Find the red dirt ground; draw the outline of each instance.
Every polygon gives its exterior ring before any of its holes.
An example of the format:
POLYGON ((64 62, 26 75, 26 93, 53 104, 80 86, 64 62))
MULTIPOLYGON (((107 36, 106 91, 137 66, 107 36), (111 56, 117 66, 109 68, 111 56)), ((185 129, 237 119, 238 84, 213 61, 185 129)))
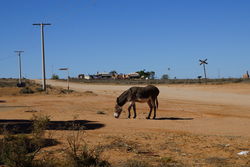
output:
MULTIPOLYGON (((159 109, 157 113, 158 120, 145 120, 149 107, 145 104, 137 104, 137 119, 126 119, 127 113, 122 113, 120 119, 115 119, 113 115, 115 100, 118 95, 132 85, 108 85, 71 83, 70 88, 76 90, 80 93, 64 94, 45 94, 23 95, 12 95, 5 92, 10 92, 10 88, 0 88, 0 123, 4 120, 28 120, 35 114, 49 115, 52 121, 84 120, 93 121, 83 125, 87 128, 81 136, 90 146, 97 146, 101 147, 105 150, 102 156, 115 166, 119 166, 129 159, 137 159, 145 161, 155 166, 159 165, 162 160, 167 159, 166 163, 179 166, 250 166, 250 153, 246 155, 237 155, 242 151, 250 151, 250 84, 202 85, 158 85, 160 92, 159 99, 159 109)), ((76 132, 69 130, 55 130, 49 129, 46 133, 61 142, 61 144, 43 149, 43 153, 54 155, 58 157, 62 157, 67 146, 67 138, 76 132)), ((63 82, 49 81, 49 85, 65 87, 67 83, 63 82)), ((124 108, 126 111, 127 105, 124 108)))

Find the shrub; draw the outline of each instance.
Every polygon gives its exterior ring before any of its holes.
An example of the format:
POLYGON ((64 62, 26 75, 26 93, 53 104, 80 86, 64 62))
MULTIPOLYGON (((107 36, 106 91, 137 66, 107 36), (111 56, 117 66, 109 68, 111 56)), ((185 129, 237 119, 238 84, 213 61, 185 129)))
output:
POLYGON ((49 122, 50 121, 49 116, 45 115, 32 115, 34 116, 30 119, 33 121, 33 127, 32 134, 33 138, 37 143, 37 144, 41 146, 42 145, 44 144, 44 129, 45 131, 49 122))
POLYGON ((72 148, 67 152, 68 158, 67 166, 72 167, 108 167, 110 166, 109 162, 100 158, 100 152, 94 149, 89 149, 86 144, 84 145, 82 145, 79 149, 75 150, 72 150, 72 148))
POLYGON ((86 143, 84 141, 84 145, 80 144, 80 135, 81 131, 77 131, 77 132, 67 139, 69 147, 66 153, 67 153, 67 159, 66 166, 71 167, 109 167, 110 165, 108 161, 104 160, 101 159, 100 156, 102 152, 102 149, 89 149, 86 143))
POLYGON ((55 74, 53 74, 51 78, 51 79, 55 80, 59 79, 59 76, 55 74))
POLYGON ((4 164, 11 167, 28 167, 33 166, 32 164, 35 156, 38 151, 40 150, 40 147, 35 144, 31 138, 30 140, 27 136, 21 135, 13 136, 15 135, 5 135, 3 139, 1 140, 0 145, 0 164, 4 164))
MULTIPOLYGON (((30 137, 26 135, 11 135, 7 133, 3 135, 5 136, 0 141, 0 165, 6 165, 12 167, 41 167, 46 166, 53 163, 50 163, 46 164, 38 160, 34 160, 35 156, 40 149, 46 145, 44 137, 44 131, 46 128, 49 121, 49 116, 33 115, 32 122, 33 120, 33 129, 32 136, 30 137)), ((53 166, 54 165, 50 165, 48 166, 53 166)))
POLYGON ((23 88, 20 90, 21 95, 22 94, 33 94, 34 92, 31 88, 27 87, 23 88))

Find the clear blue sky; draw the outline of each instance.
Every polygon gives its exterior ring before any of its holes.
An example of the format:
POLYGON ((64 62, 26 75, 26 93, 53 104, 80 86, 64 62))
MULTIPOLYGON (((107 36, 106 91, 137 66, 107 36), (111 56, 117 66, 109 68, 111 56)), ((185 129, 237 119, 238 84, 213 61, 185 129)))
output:
POLYGON ((115 70, 121 73, 128 73, 144 69, 156 72, 156 76, 160 77, 167 72, 171 77, 184 78, 195 78, 199 75, 203 75, 203 69, 199 64, 198 60, 207 58, 209 63, 207 67, 208 77, 212 78, 223 77, 239 77, 248 70, 250 71, 250 0, 244 0, 1 0, 0 5, 0 77, 18 77, 18 61, 13 50, 24 50, 22 57, 24 76, 28 78, 41 78, 41 61, 40 28, 31 25, 35 23, 48 22, 53 25, 45 27, 45 44, 47 77, 51 77, 52 71, 61 77, 65 77, 65 73, 57 69, 63 67, 70 67, 70 76, 76 76, 80 73, 89 74, 100 72, 115 70))

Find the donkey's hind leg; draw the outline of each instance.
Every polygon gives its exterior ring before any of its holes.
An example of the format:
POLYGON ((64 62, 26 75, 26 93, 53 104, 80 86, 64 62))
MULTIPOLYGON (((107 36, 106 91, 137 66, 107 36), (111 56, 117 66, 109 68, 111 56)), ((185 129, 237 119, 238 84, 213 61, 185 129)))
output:
POLYGON ((150 119, 151 114, 153 106, 151 102, 151 100, 150 100, 147 102, 150 108, 150 110, 148 115, 149 116, 145 118, 147 119, 150 119))
POLYGON ((136 112, 136 106, 134 102, 133 109, 134 113, 134 117, 133 118, 135 119, 137 115, 136 112))

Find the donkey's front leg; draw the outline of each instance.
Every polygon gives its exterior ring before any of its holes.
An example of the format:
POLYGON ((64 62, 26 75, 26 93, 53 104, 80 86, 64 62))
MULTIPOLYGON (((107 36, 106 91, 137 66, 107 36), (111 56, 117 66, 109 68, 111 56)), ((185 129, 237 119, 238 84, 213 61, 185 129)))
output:
POLYGON ((130 120, 131 113, 130 112, 131 108, 133 105, 133 103, 131 103, 128 108, 128 117, 130 120))
POLYGON ((133 118, 135 119, 137 115, 136 112, 136 106, 134 102, 133 109, 134 113, 134 117, 133 118))

